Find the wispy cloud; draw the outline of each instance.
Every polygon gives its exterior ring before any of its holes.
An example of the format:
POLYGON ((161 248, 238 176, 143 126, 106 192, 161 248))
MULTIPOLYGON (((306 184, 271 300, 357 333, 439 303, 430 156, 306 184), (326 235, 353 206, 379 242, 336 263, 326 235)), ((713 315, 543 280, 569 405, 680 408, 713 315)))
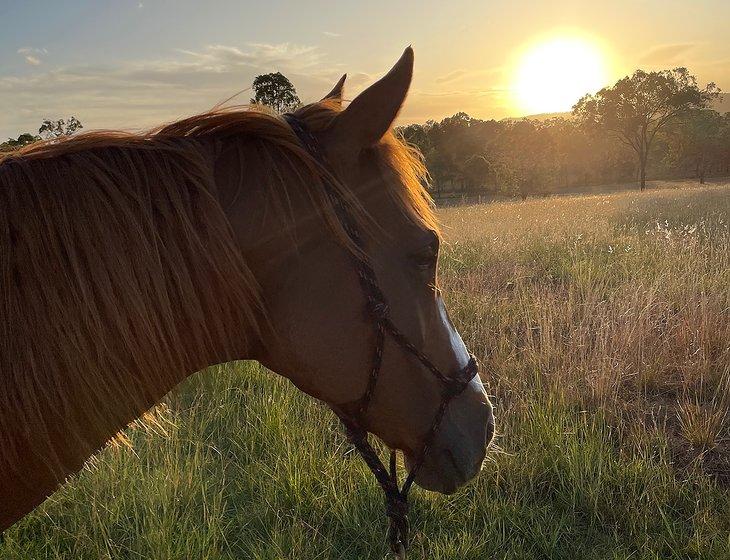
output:
POLYGON ((46 48, 23 47, 17 50, 18 54, 47 54, 48 52, 46 48))
POLYGON ((458 79, 462 77, 466 74, 466 70, 458 69, 436 78, 435 82, 440 84, 445 83, 451 82, 458 79))
POLYGON ((316 47, 296 45, 288 43, 275 44, 257 43, 248 43, 245 49, 231 46, 219 45, 211 45, 199 51, 183 50, 178 51, 190 57, 187 63, 202 68, 224 70, 239 66, 249 66, 253 67, 270 66, 292 68, 300 70, 313 67, 322 62, 322 54, 316 47))
POLYGON ((500 68, 494 68, 490 69, 480 69, 476 70, 456 69, 444 75, 435 78, 435 83, 440 84, 445 84, 468 79, 473 80, 482 79, 486 77, 488 78, 492 78, 498 75, 501 70, 500 68))
POLYGON ((402 122, 424 122, 429 119, 441 119, 458 111, 462 111, 474 116, 482 118, 501 118, 509 115, 511 111, 511 96, 508 88, 494 87, 453 89, 447 91, 433 90, 415 90, 410 95, 401 118, 402 122))
POLYGON ((18 48, 17 53, 23 56, 26 63, 33 66, 39 66, 42 62, 41 56, 47 54, 47 49, 43 48, 23 47, 19 49, 18 48))
POLYGON ((654 46, 644 52, 639 58, 638 62, 641 64, 652 65, 671 64, 679 62, 683 62, 679 57, 685 54, 697 46, 693 43, 674 43, 654 46))
POLYGON ((428 97, 444 97, 467 96, 472 97, 497 96, 505 94, 510 92, 509 88, 493 87, 495 88, 472 88, 461 90, 437 91, 421 91, 417 92, 418 95, 428 97))
POLYGON ((335 38, 343 36, 339 33, 334 32, 330 31, 323 31, 322 33, 326 36, 335 38))
MULTIPOLYGON (((241 45, 211 45, 197 49, 178 49, 163 57, 148 58, 117 63, 83 64, 55 67, 50 64, 32 67, 28 73, 0 76, 0 99, 4 101, 0 138, 36 130, 43 119, 78 116, 87 129, 100 128, 139 129, 206 110, 251 84, 255 75, 279 70, 291 79, 303 101, 315 101, 331 89, 343 72, 347 71, 346 98, 351 100, 365 87, 381 76, 383 72, 365 73, 353 67, 344 68, 331 60, 318 48, 306 45, 250 43, 241 45)), ((412 90, 399 122, 422 122, 430 118, 443 118, 461 109, 475 116, 505 116, 509 114, 509 94, 503 89, 490 87, 481 76, 490 75, 499 69, 469 72, 456 70, 442 77, 442 83, 412 90)), ((42 58, 42 54, 31 50, 21 54, 42 58)), ((251 97, 246 91, 238 98, 243 104, 251 97)))
MULTIPOLYGON (((339 76, 316 47, 288 44, 251 43, 242 46, 212 45, 197 50, 178 50, 163 58, 138 60, 115 64, 90 64, 59 67, 37 66, 38 70, 27 74, 0 76, 0 97, 7 101, 9 118, 4 119, 0 137, 34 129, 45 118, 75 114, 90 128, 106 127, 123 128, 137 128, 205 110, 250 84, 257 74, 281 70, 292 80, 303 100, 315 100, 329 90, 339 76)), ((18 54, 39 58, 46 51, 25 46, 18 54)), ((243 95, 241 101, 248 102, 248 96, 243 95)))

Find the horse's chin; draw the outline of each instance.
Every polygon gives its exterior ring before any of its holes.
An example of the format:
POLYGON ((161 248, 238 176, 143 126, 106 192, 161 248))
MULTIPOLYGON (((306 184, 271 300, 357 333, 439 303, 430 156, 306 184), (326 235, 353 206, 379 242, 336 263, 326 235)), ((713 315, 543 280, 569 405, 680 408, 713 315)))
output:
MULTIPOLYGON (((450 407, 443 419, 415 479, 415 483, 424 489, 446 494, 451 494, 470 481, 480 472, 489 444, 494 436, 494 417, 491 404, 488 400, 481 384, 470 384, 470 389, 458 396, 456 404, 462 405, 450 407)), ((414 467, 415 457, 406 452, 406 465, 409 471, 414 467)))
MULTIPOLYGON (((472 480, 481 470, 482 460, 472 462, 472 464, 463 464, 458 460, 454 453, 447 449, 429 453, 418 472, 414 482, 423 489, 444 494, 451 494, 472 480)), ((416 459, 406 454, 405 459, 405 465, 409 472, 413 467, 416 459)))

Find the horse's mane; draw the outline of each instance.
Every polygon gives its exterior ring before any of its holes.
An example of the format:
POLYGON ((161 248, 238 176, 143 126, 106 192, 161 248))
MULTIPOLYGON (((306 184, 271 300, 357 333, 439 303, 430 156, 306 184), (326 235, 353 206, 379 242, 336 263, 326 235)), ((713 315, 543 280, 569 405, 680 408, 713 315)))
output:
MULTIPOLYGON (((285 122, 262 109, 237 107, 214 110, 140 133, 95 131, 59 140, 40 142, 0 156, 0 458, 0 472, 13 465, 13 458, 27 446, 63 471, 64 450, 58 448, 60 436, 87 455, 95 450, 94 437, 109 437, 149 408, 187 373, 203 367, 220 348, 240 349, 242 333, 253 332, 263 313, 255 280, 234 243, 230 225, 217 197, 214 173, 215 143, 233 138, 253 139, 268 157, 261 165, 285 161, 289 170, 272 170, 272 176, 300 182, 335 235, 348 244, 325 192, 324 181, 329 181, 351 202, 355 195, 308 154, 285 122)), ((384 172, 395 174, 402 186, 392 191, 405 213, 418 223, 436 230, 431 201, 421 184, 426 175, 420 155, 390 133, 372 151, 384 172)), ((321 102, 298 109, 297 114, 314 132, 328 127, 339 111, 334 103, 321 102)))

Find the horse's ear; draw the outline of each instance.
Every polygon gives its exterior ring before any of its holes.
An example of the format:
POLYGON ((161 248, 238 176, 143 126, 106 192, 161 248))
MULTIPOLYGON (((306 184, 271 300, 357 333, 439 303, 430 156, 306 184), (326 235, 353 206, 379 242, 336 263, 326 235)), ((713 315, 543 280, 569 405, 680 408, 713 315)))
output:
POLYGON ((406 97, 412 79, 414 55, 412 48, 409 46, 395 65, 387 74, 356 97, 344 111, 337 116, 332 126, 333 135, 337 141, 347 143, 359 150, 373 145, 379 141, 392 125, 406 97))
POLYGON ((343 96, 344 86, 345 81, 347 77, 347 74, 344 74, 339 80, 328 94, 323 97, 321 101, 327 101, 325 100, 336 101, 341 106, 343 96))

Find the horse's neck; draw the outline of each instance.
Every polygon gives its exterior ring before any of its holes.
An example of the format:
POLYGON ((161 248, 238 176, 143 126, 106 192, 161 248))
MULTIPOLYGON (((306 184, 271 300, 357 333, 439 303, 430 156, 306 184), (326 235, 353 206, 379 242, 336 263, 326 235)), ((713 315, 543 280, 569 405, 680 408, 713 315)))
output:
MULTIPOLYGON (((236 258, 209 260, 188 255, 168 254, 159 262, 150 262, 151 266, 174 271, 175 263, 186 263, 190 268, 185 275, 172 274, 168 288, 174 291, 184 282, 190 283, 211 277, 217 285, 197 286, 193 291, 180 288, 157 315, 148 313, 158 289, 164 291, 165 281, 151 275, 129 281, 140 288, 134 294, 134 311, 122 317, 101 314, 97 318, 118 326, 92 331, 79 327, 78 336, 90 336, 89 347, 94 349, 76 363, 72 352, 86 349, 68 345, 58 356, 52 352, 56 347, 48 342, 63 328, 42 318, 24 321, 25 329, 14 333, 21 338, 9 347, 22 349, 38 343, 31 357, 41 356, 45 374, 33 382, 22 381, 27 356, 19 352, 14 358, 13 371, 1 372, 11 394, 21 395, 30 402, 24 416, 0 409, 0 445, 4 449, 0 458, 0 531, 32 509, 117 433, 162 399, 166 393, 191 374, 210 365, 251 357, 256 334, 244 315, 233 302, 240 301, 245 290, 243 286, 234 295, 236 258), (187 293, 193 294, 195 302, 181 301, 187 293), (82 367, 96 372, 84 378, 82 367), (116 336, 115 328, 124 329, 124 336, 116 336), (30 388, 38 393, 35 397, 24 391, 30 388), (213 271, 216 266, 229 267, 213 271)), ((53 252, 54 248, 38 240, 29 228, 24 243, 51 261, 64 263, 53 252)), ((110 258, 101 267, 111 280, 124 285, 131 277, 110 258)), ((54 318, 72 325, 85 325, 85 309, 70 307, 64 316, 54 318)), ((95 290, 106 290, 110 309, 117 309, 116 286, 94 285, 95 290)), ((107 253, 115 251, 110 240, 119 238, 119 231, 110 231, 108 240, 100 236, 99 244, 107 253)), ((167 238, 175 246, 175 233, 168 224, 159 232, 162 248, 167 238)), ((121 251, 127 245, 120 239, 119 262, 124 262, 133 251, 134 243, 130 236, 129 251, 121 251)), ((19 309, 29 303, 16 294, 19 309)), ((225 224, 215 223, 210 227, 225 228, 225 224)), ((72 227, 85 227, 82 219, 72 227)), ((225 243, 218 238, 219 250, 225 243)), ((93 225, 98 228, 102 221, 98 220, 93 225)))

